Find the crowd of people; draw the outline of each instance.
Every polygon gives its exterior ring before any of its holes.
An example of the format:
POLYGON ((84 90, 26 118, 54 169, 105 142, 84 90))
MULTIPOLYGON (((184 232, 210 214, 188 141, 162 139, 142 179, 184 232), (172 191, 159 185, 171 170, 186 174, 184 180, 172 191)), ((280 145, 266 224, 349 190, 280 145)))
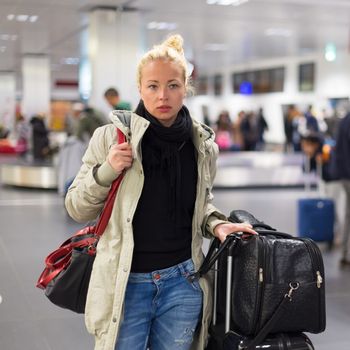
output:
POLYGON ((264 134, 268 129, 268 125, 263 113, 263 109, 259 108, 257 112, 250 111, 246 112, 242 110, 238 113, 237 117, 233 122, 231 119, 228 111, 224 110, 220 113, 214 125, 212 125, 216 135, 216 139, 215 140, 219 147, 219 151, 258 151, 264 149, 265 141, 264 134))

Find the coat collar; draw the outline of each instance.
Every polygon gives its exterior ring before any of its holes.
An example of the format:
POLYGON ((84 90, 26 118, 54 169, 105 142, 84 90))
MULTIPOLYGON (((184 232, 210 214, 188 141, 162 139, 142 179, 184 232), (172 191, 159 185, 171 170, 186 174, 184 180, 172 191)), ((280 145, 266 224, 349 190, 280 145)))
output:
MULTIPOLYGON (((115 110, 110 113, 109 117, 113 124, 121 130, 126 136, 127 140, 130 140, 132 135, 133 143, 138 144, 149 124, 147 120, 130 111, 119 110, 115 110)), ((197 150, 200 152, 204 150, 206 144, 212 144, 214 141, 215 135, 212 129, 205 125, 193 119, 193 135, 192 137, 193 143, 197 150)))

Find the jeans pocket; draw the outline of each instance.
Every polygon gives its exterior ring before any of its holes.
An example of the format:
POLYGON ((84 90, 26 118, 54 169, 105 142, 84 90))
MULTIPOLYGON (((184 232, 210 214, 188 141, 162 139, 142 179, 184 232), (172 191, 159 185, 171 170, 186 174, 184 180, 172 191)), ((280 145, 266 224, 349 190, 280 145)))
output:
POLYGON ((184 271, 183 276, 186 280, 192 287, 195 290, 199 292, 202 292, 198 279, 195 279, 187 278, 194 273, 195 273, 195 268, 192 260, 189 260, 184 266, 184 271))
POLYGON ((202 290, 198 279, 196 279, 192 281, 191 282, 188 278, 187 280, 189 284, 190 282, 190 284, 194 290, 199 291, 197 292, 202 292, 202 290))

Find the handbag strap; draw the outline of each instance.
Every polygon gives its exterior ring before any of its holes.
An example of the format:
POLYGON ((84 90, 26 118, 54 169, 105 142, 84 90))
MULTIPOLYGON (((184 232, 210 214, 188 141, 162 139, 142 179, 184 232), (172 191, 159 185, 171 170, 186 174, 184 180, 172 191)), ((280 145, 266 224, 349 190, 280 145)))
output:
MULTIPOLYGON (((107 198, 103 209, 98 221, 96 225, 96 230, 95 234, 101 237, 104 232, 110 218, 113 207, 118 189, 120 185, 125 174, 125 169, 113 182, 107 198)), ((117 134, 118 144, 126 142, 126 138, 122 131, 117 127, 117 134)))
MULTIPOLYGON (((79 230, 76 234, 65 241, 61 246, 46 257, 45 262, 46 267, 40 276, 37 283, 38 288, 45 289, 49 282, 53 279, 64 269, 68 266, 71 258, 73 248, 88 247, 87 253, 91 255, 95 254, 94 245, 96 241, 96 236, 101 236, 103 233, 107 225, 110 218, 116 195, 118 189, 125 174, 125 170, 113 182, 103 209, 96 226, 89 226, 82 230, 79 230), (73 240, 73 237, 84 237, 76 241, 73 240), (92 233, 95 237, 91 237, 92 233), (82 236, 86 235, 86 237, 82 236)), ((126 138, 120 129, 117 128, 118 144, 125 142, 126 138)))

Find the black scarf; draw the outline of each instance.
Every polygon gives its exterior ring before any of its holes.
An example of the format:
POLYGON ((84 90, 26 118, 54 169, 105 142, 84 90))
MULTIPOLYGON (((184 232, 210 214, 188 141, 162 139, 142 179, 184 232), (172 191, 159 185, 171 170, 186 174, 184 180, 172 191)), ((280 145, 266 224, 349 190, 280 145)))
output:
POLYGON ((181 207, 181 169, 180 152, 182 148, 192 137, 192 121, 188 109, 183 105, 174 122, 169 128, 164 126, 153 116, 147 111, 142 100, 141 100, 135 111, 135 113, 149 121, 150 124, 144 135, 142 142, 142 160, 145 176, 152 176, 159 172, 168 179, 169 183, 168 191, 169 195, 171 218, 175 218, 174 216, 181 207))

